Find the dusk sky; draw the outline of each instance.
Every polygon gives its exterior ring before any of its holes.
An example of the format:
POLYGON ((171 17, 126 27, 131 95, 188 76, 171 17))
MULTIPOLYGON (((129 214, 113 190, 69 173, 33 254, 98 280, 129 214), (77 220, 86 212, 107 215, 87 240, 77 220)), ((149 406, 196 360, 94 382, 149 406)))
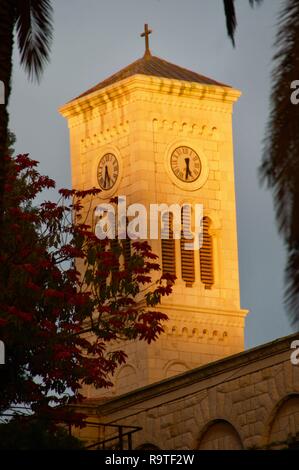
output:
POLYGON ((244 93, 235 107, 234 120, 235 164, 241 294, 241 306, 250 310, 246 330, 246 346, 251 347, 291 333, 291 329, 283 305, 283 279, 285 260, 285 251, 276 231, 271 192, 259 186, 257 170, 261 160, 263 138, 268 115, 271 80, 271 62, 278 10, 283 2, 278 0, 265 0, 259 8, 251 9, 247 1, 237 0, 238 26, 235 50, 228 38, 226 32, 222 0, 57 0, 53 2, 55 32, 50 64, 46 68, 40 85, 29 83, 25 74, 18 66, 19 56, 15 50, 12 98, 10 102, 10 127, 17 136, 16 152, 21 153, 30 153, 31 158, 40 161, 40 171, 55 179, 58 187, 70 187, 70 166, 68 133, 67 124, 57 111, 58 107, 144 54, 144 40, 139 37, 145 23, 149 23, 153 33, 150 38, 152 53, 169 61, 238 88, 244 93))

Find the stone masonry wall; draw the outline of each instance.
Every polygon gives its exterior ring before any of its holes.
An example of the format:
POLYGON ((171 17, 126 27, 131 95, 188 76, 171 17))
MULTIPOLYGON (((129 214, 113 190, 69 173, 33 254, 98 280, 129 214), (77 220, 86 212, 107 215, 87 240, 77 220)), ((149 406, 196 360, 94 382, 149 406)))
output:
MULTIPOLYGON (((299 437, 299 366, 292 365, 290 361, 291 350, 290 346, 296 336, 291 336, 210 364, 102 403, 86 401, 88 413, 92 418, 96 415, 99 422, 143 427, 134 436, 134 448, 145 446, 150 448, 155 446, 161 449, 243 449, 274 447, 281 448, 299 437)), ((92 442, 96 437, 83 430, 80 436, 92 442)))

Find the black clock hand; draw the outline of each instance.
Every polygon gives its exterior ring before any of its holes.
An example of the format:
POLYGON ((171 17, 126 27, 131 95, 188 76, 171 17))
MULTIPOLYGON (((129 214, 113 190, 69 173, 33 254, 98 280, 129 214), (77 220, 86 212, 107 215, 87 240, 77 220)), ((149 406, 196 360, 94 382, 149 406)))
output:
POLYGON ((108 172, 108 168, 106 164, 105 168, 104 181, 104 185, 106 189, 107 185, 106 183, 108 182, 109 185, 110 181, 110 177, 108 172))
POLYGON ((192 176, 192 174, 189 167, 190 161, 190 159, 189 158, 185 158, 186 168, 186 178, 185 178, 187 181, 189 174, 190 176, 191 178, 192 176))

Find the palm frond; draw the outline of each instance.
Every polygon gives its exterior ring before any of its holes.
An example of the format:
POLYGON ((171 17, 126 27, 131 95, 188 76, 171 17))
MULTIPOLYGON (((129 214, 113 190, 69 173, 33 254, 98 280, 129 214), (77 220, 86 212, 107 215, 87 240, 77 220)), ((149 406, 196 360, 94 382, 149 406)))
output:
MULTIPOLYGON (((233 46, 235 46, 235 33, 237 26, 237 20, 235 6, 235 1, 233 0, 223 0, 226 22, 227 32, 232 42, 233 46)), ((249 3, 252 8, 256 5, 260 5, 263 1, 264 0, 249 0, 249 3)))
POLYGON ((293 326, 298 330, 299 328, 299 264, 299 249, 293 250, 289 253, 285 273, 285 303, 290 320, 293 326))
POLYGON ((223 0, 224 2, 224 6, 226 21, 227 33, 235 47, 235 43, 234 36, 237 25, 236 13, 235 8, 234 0, 223 0))
POLYGON ((52 18, 53 12, 50 0, 16 0, 16 27, 18 43, 21 57, 21 63, 24 67, 30 79, 35 78, 39 81, 42 72, 45 64, 49 59, 50 48, 52 40, 53 26, 52 18))
POLYGON ((280 233, 289 246, 299 239, 297 231, 293 225, 294 207, 297 203, 296 190, 299 174, 299 107, 292 104, 290 97, 291 93, 291 83, 298 79, 299 63, 299 2, 295 0, 287 0, 287 4, 283 9, 279 18, 279 27, 275 44, 277 51, 274 57, 274 68, 272 74, 272 85, 270 118, 266 133, 262 162, 260 169, 261 182, 266 182, 269 188, 273 190, 276 216, 280 233))
POLYGON ((299 207, 299 107, 292 104, 290 97, 292 91, 290 87, 292 82, 298 79, 299 63, 299 0, 288 0, 279 15, 278 30, 275 45, 277 51, 274 57, 274 68, 272 74, 272 86, 270 116, 265 138, 262 162, 259 170, 261 181, 266 184, 272 190, 279 233, 283 238, 289 253, 289 257, 286 272, 286 290, 285 297, 287 308, 293 323, 299 320, 299 260, 299 207))

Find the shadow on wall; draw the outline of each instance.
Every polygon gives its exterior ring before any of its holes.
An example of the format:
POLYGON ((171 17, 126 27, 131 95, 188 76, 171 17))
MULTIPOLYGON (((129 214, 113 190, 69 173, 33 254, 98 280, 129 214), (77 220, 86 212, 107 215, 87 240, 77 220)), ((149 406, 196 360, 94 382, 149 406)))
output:
MULTIPOLYGON (((277 450, 286 449, 299 449, 299 394, 292 394, 285 397, 277 403, 270 416, 266 429, 266 437, 263 443, 256 448, 277 450)), ((206 425, 202 431, 198 443, 198 450, 241 450, 245 448, 239 433, 232 424, 225 420, 219 419, 211 422, 206 425)))
POLYGON ((203 431, 201 436, 199 440, 198 450, 243 450, 243 445, 240 437, 234 426, 227 421, 223 420, 215 420, 207 425, 203 431))
POLYGON ((299 449, 299 394, 293 394, 286 397, 278 403, 273 412, 270 420, 267 447, 272 449, 293 448, 299 449))

